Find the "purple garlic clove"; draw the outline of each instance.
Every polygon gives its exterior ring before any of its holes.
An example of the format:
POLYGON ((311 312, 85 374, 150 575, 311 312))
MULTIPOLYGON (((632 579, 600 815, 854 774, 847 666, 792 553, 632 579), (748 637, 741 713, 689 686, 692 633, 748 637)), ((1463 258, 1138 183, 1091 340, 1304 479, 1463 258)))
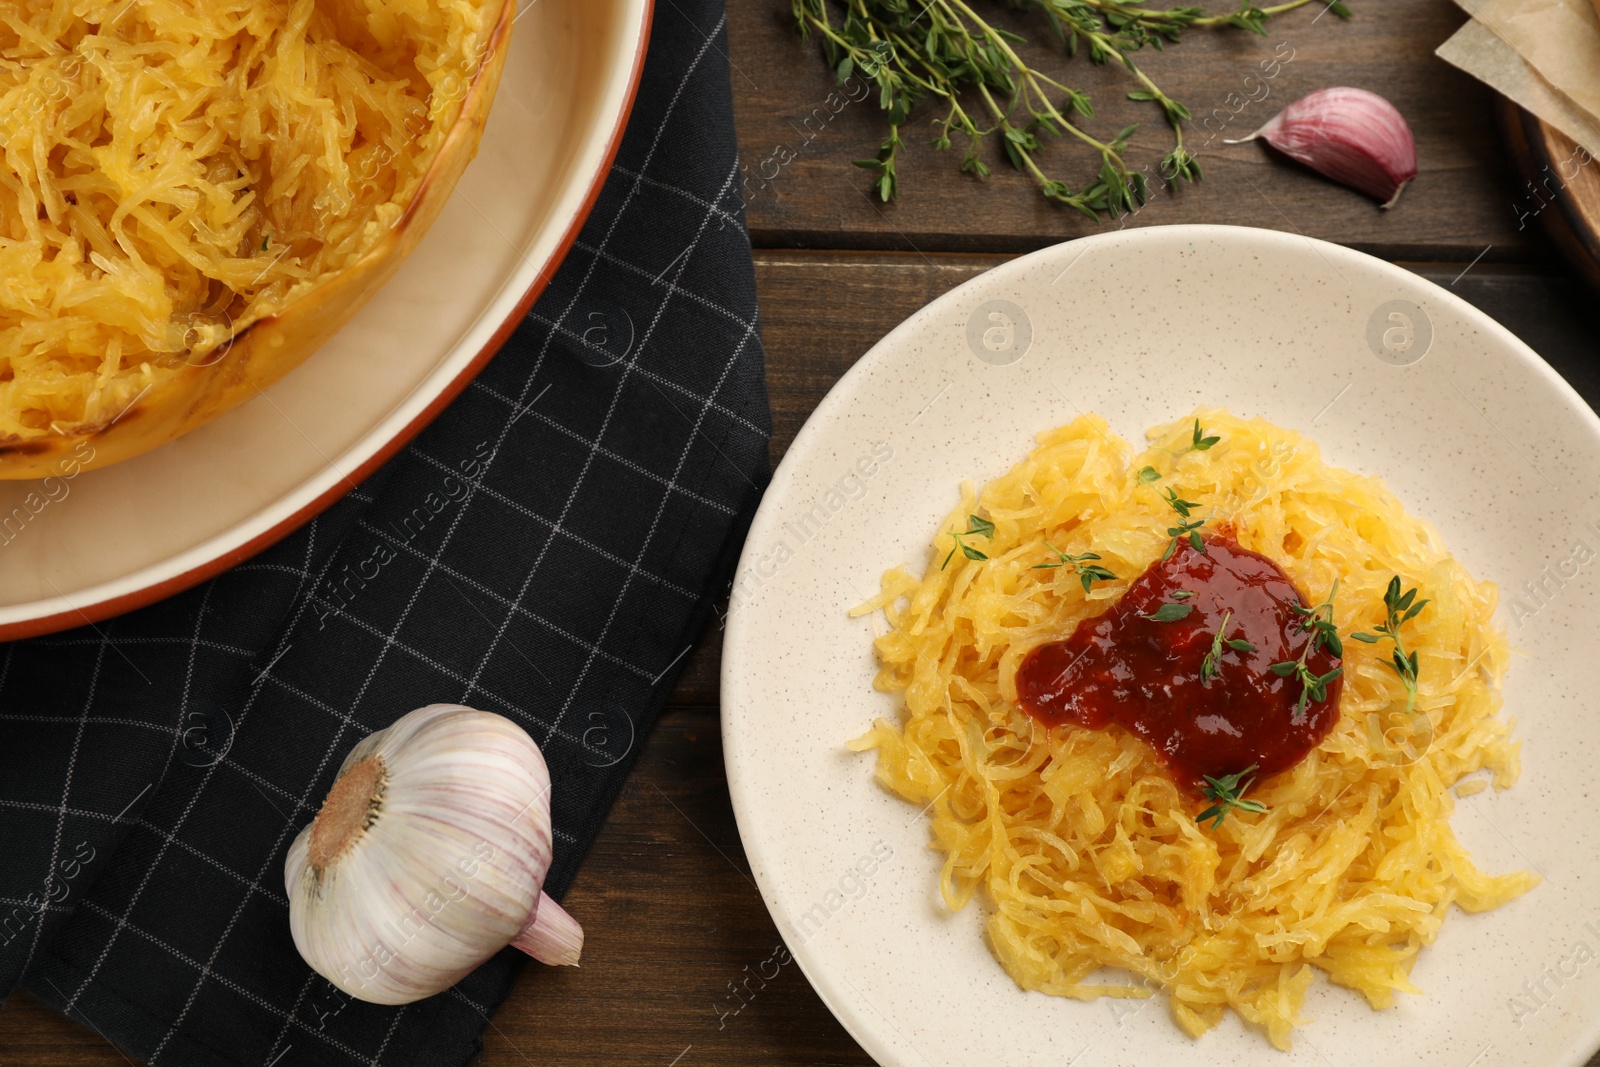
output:
POLYGON ((1389 101, 1370 91, 1349 87, 1335 87, 1316 91, 1294 102, 1250 136, 1225 143, 1234 144, 1260 139, 1328 178, 1377 198, 1385 209, 1392 207, 1407 184, 1418 175, 1415 141, 1406 120, 1389 101))

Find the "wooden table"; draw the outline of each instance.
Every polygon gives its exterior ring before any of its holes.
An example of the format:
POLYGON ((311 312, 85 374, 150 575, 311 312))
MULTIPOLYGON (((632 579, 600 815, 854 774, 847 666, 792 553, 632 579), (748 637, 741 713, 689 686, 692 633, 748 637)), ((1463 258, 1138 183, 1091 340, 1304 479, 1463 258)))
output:
MULTIPOLYGON (((1202 184, 1160 197, 1124 224, 1134 226, 1200 222, 1263 226, 1336 241, 1403 264, 1485 309, 1538 350, 1594 404, 1600 404, 1595 298, 1581 288, 1534 225, 1518 226, 1526 192, 1512 175, 1494 123, 1492 94, 1431 56, 1463 19, 1447 0, 1350 0, 1358 19, 1320 18, 1314 5, 1271 22, 1268 37, 1197 31, 1147 64, 1164 88, 1212 126, 1190 132, 1207 176, 1202 184), (1308 90, 1344 83, 1379 90, 1409 118, 1418 142, 1422 175, 1392 212, 1272 157, 1258 145, 1223 146, 1308 90), (1264 99, 1233 113, 1261 59, 1286 56, 1264 99)), ((627 1065, 871 1064, 790 964, 736 1015, 719 1014, 733 984, 770 957, 781 939, 748 874, 725 783, 717 714, 720 629, 706 633, 565 903, 589 932, 584 964, 579 970, 527 967, 485 1034, 484 1067, 627 1065)), ((760 292, 774 420, 774 464, 832 383, 883 334, 935 296, 1017 254, 1105 228, 1043 202, 1030 183, 999 162, 985 184, 958 174, 954 156, 931 151, 913 123, 901 172, 902 202, 883 207, 866 198, 868 175, 848 161, 872 155, 883 133, 868 103, 829 109, 830 80, 813 45, 798 42, 784 0, 729 0, 730 58, 742 156, 751 170, 749 220, 760 292), (762 188, 762 162, 791 157, 762 188)), ((19 993, 0 1012, 0 1067, 113 1067, 129 1061, 98 1037, 19 993)), ((1160 159, 1168 136, 1146 107, 1121 99, 1126 86, 1109 72, 1058 56, 1048 66, 1095 94, 1101 132, 1147 123, 1129 157, 1136 168, 1160 159)), ((1057 144, 1045 158, 1085 179, 1082 157, 1057 144)), ((658 0, 657 19, 683 19, 672 0, 658 0)), ((1037 23, 1009 22, 1042 40, 1037 23)))

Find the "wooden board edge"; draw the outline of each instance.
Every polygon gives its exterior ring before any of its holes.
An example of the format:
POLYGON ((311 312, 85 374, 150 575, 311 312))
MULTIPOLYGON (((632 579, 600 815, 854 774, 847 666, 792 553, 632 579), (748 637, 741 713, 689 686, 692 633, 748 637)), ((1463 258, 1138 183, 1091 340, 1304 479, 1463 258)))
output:
POLYGON ((1593 164, 1587 152, 1558 130, 1506 98, 1501 98, 1497 105, 1497 116, 1504 140, 1526 185, 1517 190, 1509 208, 1520 216, 1533 214, 1563 255, 1593 289, 1600 290, 1600 194, 1585 195, 1595 180, 1587 181, 1574 190, 1562 178, 1572 170, 1574 160, 1582 160, 1578 167, 1587 168, 1593 164), (1548 203, 1539 194, 1540 190, 1551 193, 1548 203))

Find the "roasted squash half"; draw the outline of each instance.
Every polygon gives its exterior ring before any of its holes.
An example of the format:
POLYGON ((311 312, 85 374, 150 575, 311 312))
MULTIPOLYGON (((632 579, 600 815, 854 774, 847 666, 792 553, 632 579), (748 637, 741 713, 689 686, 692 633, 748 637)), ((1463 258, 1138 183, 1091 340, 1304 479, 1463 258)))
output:
POLYGON ((510 0, 15 0, 0 11, 0 408, 0 478, 38 478, 81 466, 105 466, 168 442, 257 394, 308 357, 388 279, 435 219, 477 146, 503 66, 516 7, 510 0))

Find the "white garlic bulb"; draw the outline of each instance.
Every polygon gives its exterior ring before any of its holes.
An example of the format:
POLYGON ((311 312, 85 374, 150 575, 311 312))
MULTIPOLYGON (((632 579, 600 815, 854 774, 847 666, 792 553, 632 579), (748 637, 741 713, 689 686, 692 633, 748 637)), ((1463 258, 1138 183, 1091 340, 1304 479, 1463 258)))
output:
POLYGON ((455 705, 432 705, 414 711, 361 741, 347 756, 321 810, 290 846, 285 867, 292 936, 301 955, 314 970, 352 997, 380 1004, 405 1004, 447 989, 509 943, 551 964, 576 964, 582 947, 582 928, 541 889, 551 858, 548 769, 538 747, 518 725, 502 716, 455 705))

